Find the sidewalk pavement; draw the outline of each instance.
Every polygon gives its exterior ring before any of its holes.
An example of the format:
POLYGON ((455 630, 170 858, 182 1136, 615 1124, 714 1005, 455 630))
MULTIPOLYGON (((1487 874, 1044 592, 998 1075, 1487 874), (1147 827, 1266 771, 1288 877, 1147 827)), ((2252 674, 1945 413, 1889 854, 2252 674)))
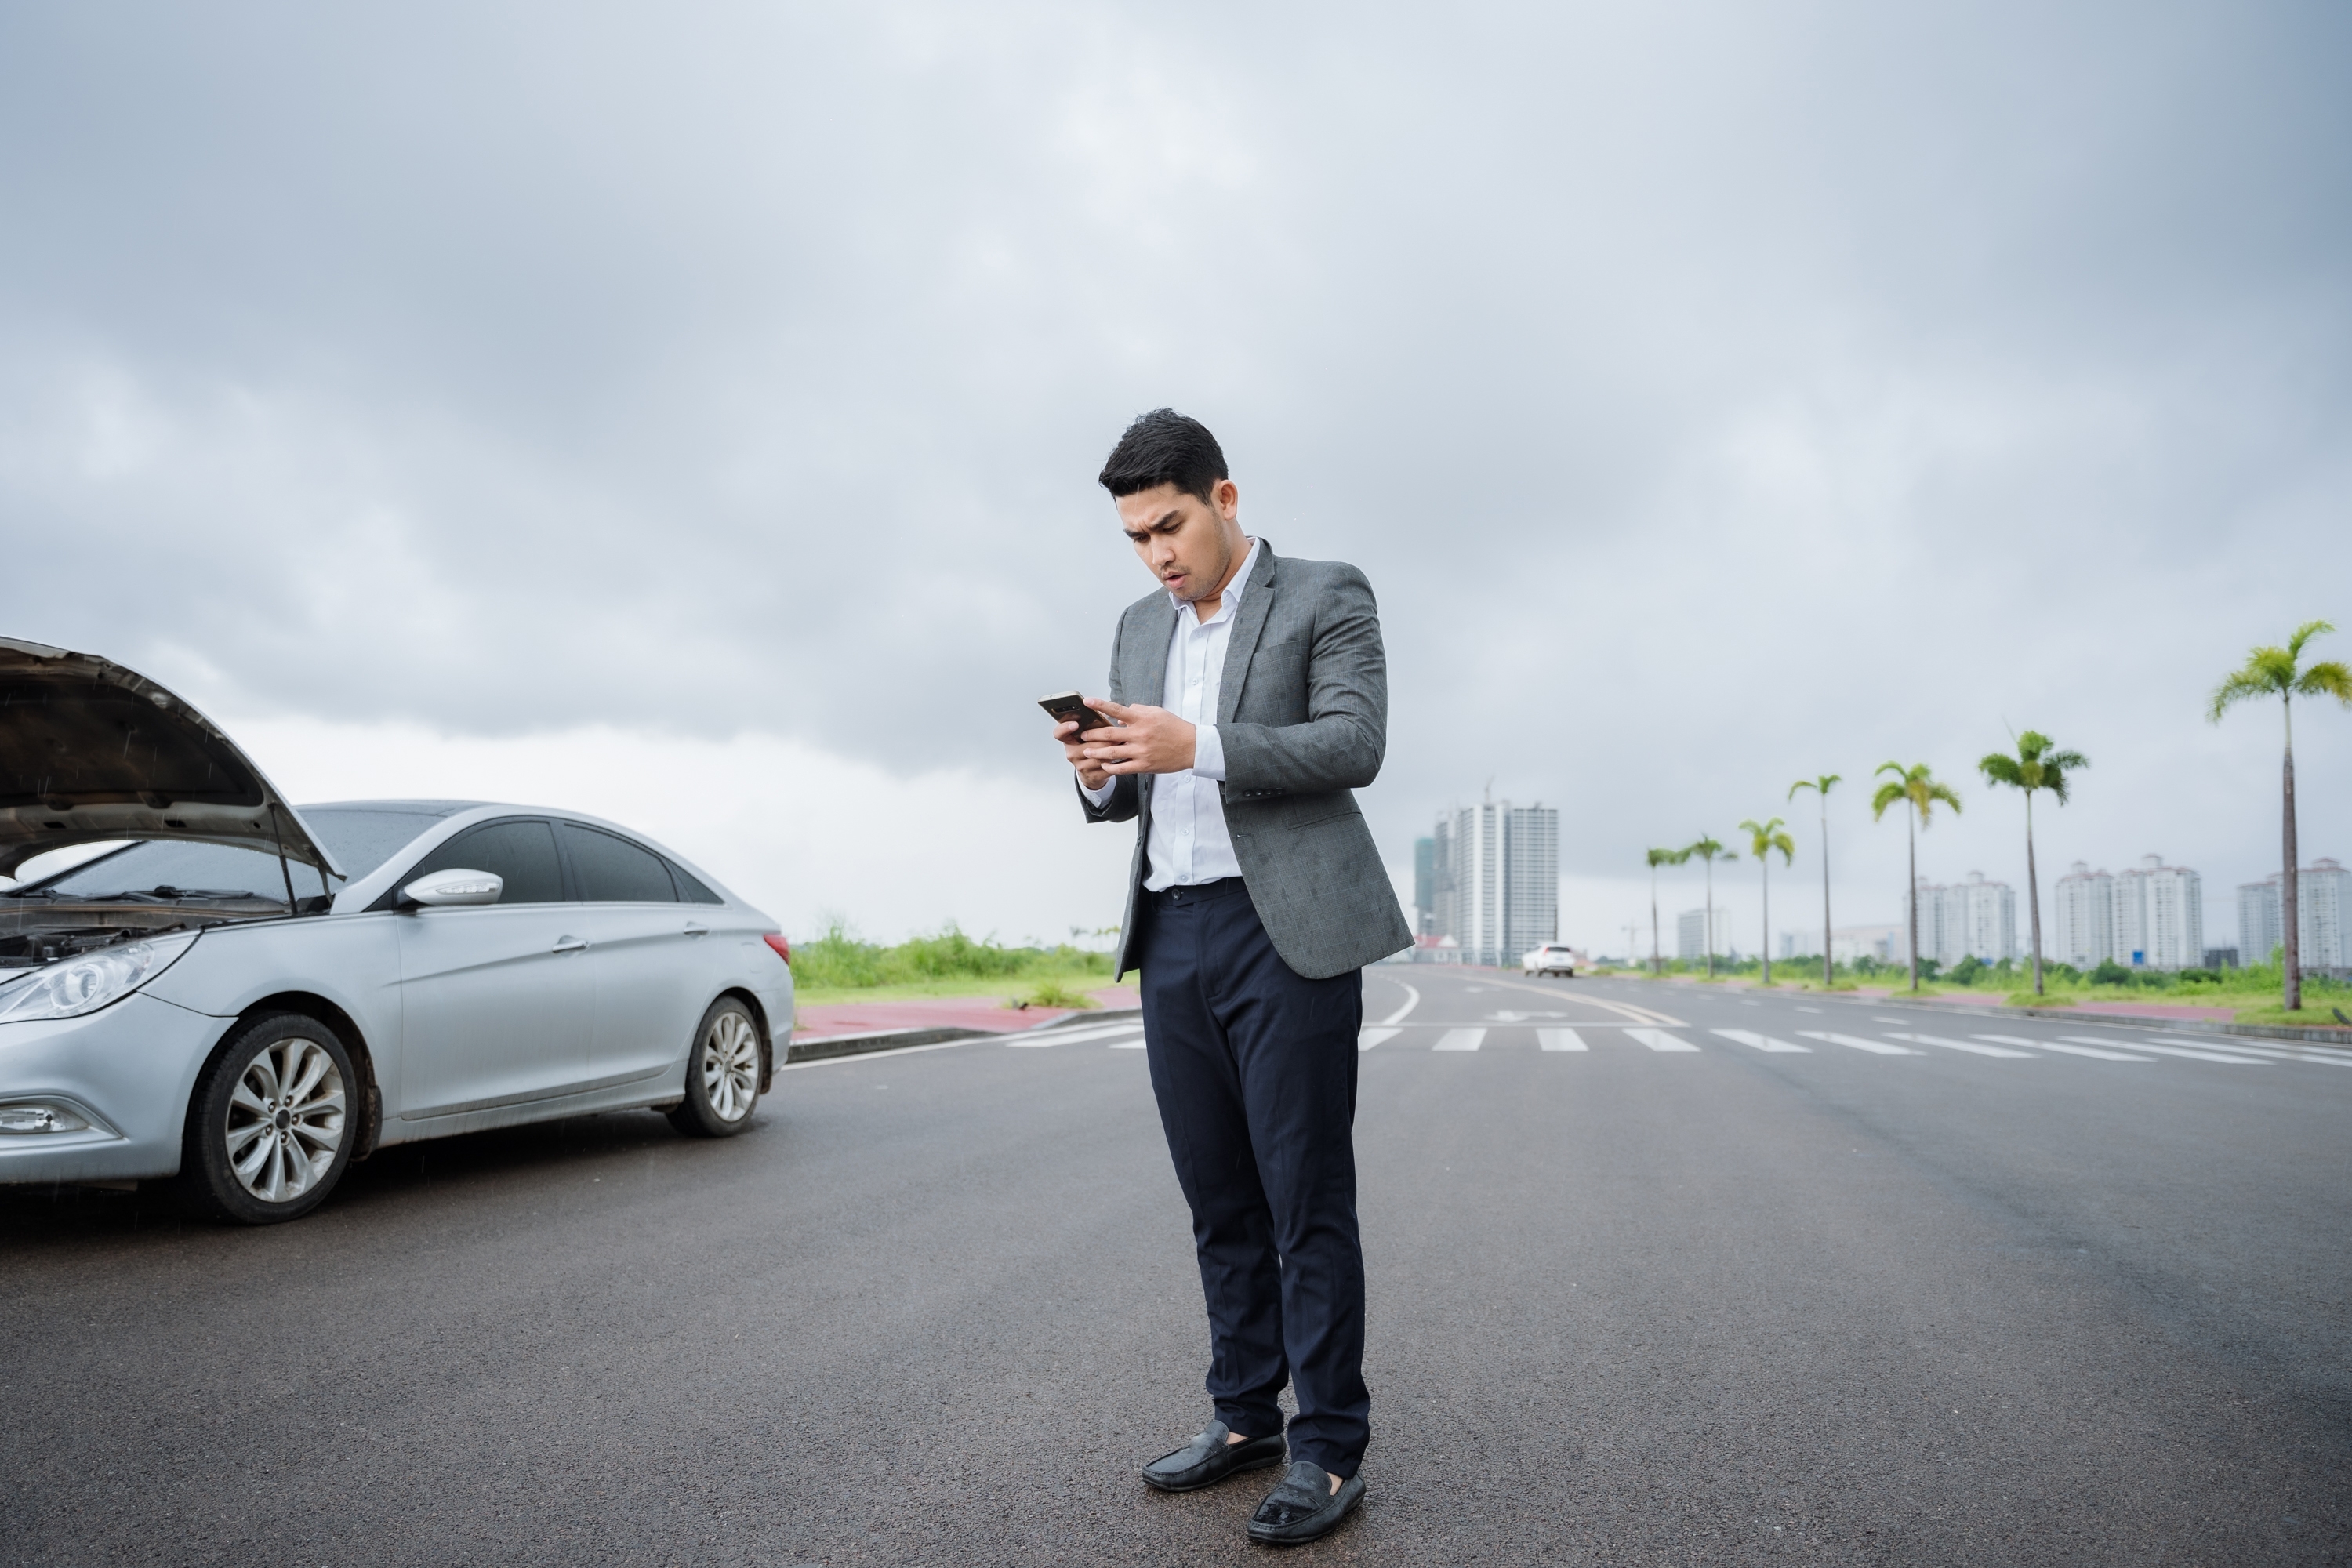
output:
MULTIPOLYGON (((835 1003, 796 1007, 795 1039, 811 1041, 838 1036, 868 1034, 886 1030, 953 1027, 1009 1034, 1071 1016, 1072 1009, 1007 1006, 1001 997, 982 996, 835 1003)), ((1139 1007, 1139 990, 1131 985, 1108 987, 1086 993, 1100 1007, 1115 1009, 1139 1007)))

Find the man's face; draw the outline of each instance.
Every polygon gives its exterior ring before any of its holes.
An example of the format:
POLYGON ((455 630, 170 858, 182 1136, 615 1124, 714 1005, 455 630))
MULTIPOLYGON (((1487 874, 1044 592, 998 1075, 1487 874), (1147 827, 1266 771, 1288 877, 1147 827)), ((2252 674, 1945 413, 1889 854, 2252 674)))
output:
POLYGON ((1238 524, 1238 490, 1229 479, 1213 486, 1211 503, 1167 484, 1115 500, 1121 525, 1141 561, 1169 593, 1181 602, 1192 602, 1220 591, 1244 543, 1238 524))

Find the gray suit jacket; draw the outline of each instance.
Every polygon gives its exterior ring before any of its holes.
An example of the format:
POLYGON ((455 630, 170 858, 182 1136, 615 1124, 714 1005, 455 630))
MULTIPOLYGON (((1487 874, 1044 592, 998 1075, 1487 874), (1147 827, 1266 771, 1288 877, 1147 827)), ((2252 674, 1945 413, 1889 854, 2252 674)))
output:
MULTIPOLYGON (((1263 539, 1229 637, 1216 716, 1228 775, 1220 787, 1224 815, 1246 889, 1278 955, 1303 977, 1328 979, 1411 946, 1412 933, 1351 791, 1374 781, 1385 754, 1385 660, 1373 595, 1362 573, 1348 563, 1278 559, 1263 539)), ((1123 612, 1114 644, 1108 694, 1123 704, 1160 704, 1177 609, 1157 590, 1123 612)), ((1121 975, 1139 963, 1152 777, 1127 773, 1099 809, 1079 794, 1089 821, 1137 821, 1137 838, 1117 967, 1121 975)))

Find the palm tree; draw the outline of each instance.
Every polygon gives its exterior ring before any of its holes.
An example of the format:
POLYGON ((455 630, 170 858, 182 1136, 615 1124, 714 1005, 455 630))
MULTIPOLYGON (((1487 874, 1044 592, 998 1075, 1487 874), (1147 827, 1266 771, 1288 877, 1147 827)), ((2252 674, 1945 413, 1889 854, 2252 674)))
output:
POLYGON ((1709 837, 1704 837, 1680 852, 1685 859, 1694 855, 1701 857, 1706 864, 1706 900, 1705 923, 1707 974, 1711 979, 1715 973, 1715 957, 1713 947, 1711 876, 1712 861, 1724 854, 1724 845, 1709 837))
POLYGON ((1738 827, 1751 836, 1751 852, 1762 866, 1763 923, 1762 983, 1768 987, 1771 984, 1769 951, 1770 940, 1769 904, 1769 853, 1776 849, 1783 854, 1785 866, 1792 862, 1794 846, 1791 837, 1785 831, 1782 818, 1776 816, 1761 826, 1751 819, 1743 821, 1738 827))
POLYGON ((1662 975, 1662 957, 1659 945, 1659 923, 1656 882, 1657 868, 1663 865, 1679 865, 1687 861, 1689 851, 1654 847, 1647 851, 1647 862, 1653 872, 1653 893, 1654 975, 1662 975))
POLYGON ((1997 752, 1985 755, 1977 765, 1989 784, 2006 785, 2022 790, 2025 797, 2031 938, 2033 965, 2033 990, 2038 996, 2044 994, 2042 934, 2039 914, 2038 884, 2032 822, 2032 795, 2038 790, 2047 790, 2062 806, 2068 802, 2068 773, 2089 766, 2088 759, 2076 751, 2055 749, 2051 739, 2030 730, 2017 738, 2017 754, 1997 752))
POLYGON ((2289 1011, 2301 1009, 2298 868, 2291 704, 2294 696, 2331 697, 2352 706, 2352 669, 2333 660, 2298 668, 2301 653, 2308 640, 2335 629, 2329 623, 2314 620, 2298 627, 2284 648, 2260 646, 2252 650, 2245 664, 2225 679, 2210 699, 2209 720, 2217 723, 2228 709, 2242 700, 2273 695, 2280 697, 2286 726, 2283 781, 2283 841, 2282 922, 2284 1005, 2289 1011))
POLYGON ((1842 780, 1840 775, 1830 774, 1810 781, 1799 781, 1790 787, 1788 797, 1791 801, 1799 791, 1811 788, 1817 791, 1820 798, 1822 835, 1822 848, 1824 917, 1823 971, 1824 989, 1828 989, 1833 983, 1829 856, 1826 829, 1826 797, 1832 788, 1842 780))
POLYGON ((1891 761, 1875 769, 1874 776, 1891 773, 1895 777, 1876 789, 1873 802, 1874 821, 1879 820, 1886 808, 1899 802, 1908 803, 1914 811, 1906 813, 1909 843, 1909 879, 1906 887, 1910 990, 1918 991, 1918 923, 1916 849, 1916 832, 1929 825, 1932 806, 1937 801, 1947 804, 1956 815, 1962 810, 1962 803, 1948 786, 1934 779, 1929 764, 1922 763, 1907 768, 1891 761))

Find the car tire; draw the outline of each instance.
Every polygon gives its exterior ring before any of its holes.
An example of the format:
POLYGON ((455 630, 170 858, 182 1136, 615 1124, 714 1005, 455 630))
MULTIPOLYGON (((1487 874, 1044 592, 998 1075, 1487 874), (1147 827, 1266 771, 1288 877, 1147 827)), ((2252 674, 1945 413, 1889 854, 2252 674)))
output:
POLYGON ((191 1100, 178 1184, 184 1202, 201 1215, 256 1226, 299 1218, 324 1202, 349 1167, 361 1133, 357 1115, 361 1085, 347 1048, 333 1029, 309 1016, 280 1012, 251 1020, 238 1028, 202 1077, 191 1100))
POLYGON ((667 1114, 675 1128, 688 1136, 723 1137, 738 1134, 749 1125, 759 1098, 761 1051, 759 1027, 747 1005, 736 997, 722 997, 706 1012, 698 1026, 687 1065, 684 1100, 667 1114))

